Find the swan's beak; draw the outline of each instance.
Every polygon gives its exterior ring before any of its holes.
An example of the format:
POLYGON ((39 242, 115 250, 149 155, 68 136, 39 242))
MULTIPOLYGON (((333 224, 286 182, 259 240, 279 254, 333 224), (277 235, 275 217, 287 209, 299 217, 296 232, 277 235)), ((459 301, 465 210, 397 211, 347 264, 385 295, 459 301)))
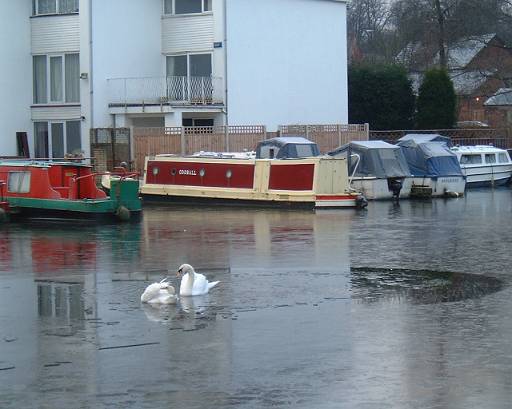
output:
POLYGON ((182 273, 182 269, 179 269, 176 274, 178 278, 179 277, 180 277, 182 273))

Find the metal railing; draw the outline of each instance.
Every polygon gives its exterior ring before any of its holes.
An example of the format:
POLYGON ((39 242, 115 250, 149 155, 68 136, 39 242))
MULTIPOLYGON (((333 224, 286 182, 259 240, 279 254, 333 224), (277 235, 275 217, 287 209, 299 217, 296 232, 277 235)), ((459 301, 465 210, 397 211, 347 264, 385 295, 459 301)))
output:
POLYGON ((202 105, 217 104, 223 104, 223 82, 222 78, 209 76, 202 77, 172 76, 167 77, 123 78, 107 79, 108 85, 109 105, 146 104, 198 104, 202 105))

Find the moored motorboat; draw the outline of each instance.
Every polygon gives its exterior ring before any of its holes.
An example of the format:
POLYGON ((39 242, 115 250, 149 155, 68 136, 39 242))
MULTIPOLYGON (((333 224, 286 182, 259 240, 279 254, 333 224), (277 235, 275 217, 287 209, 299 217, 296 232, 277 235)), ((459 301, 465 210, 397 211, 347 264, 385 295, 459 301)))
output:
POLYGON ((398 140, 397 145, 401 147, 410 169, 413 178, 411 188, 411 197, 455 197, 462 196, 465 190, 466 180, 455 154, 449 149, 450 139, 437 134, 409 134, 398 140))
POLYGON ((507 150, 487 145, 476 145, 474 146, 460 146, 452 147, 452 151, 456 154, 463 172, 467 179, 467 187, 488 186, 494 186, 506 184, 510 180, 512 173, 512 162, 507 150))
POLYGON ((95 174, 90 165, 70 161, 58 162, 31 160, 0 160, 0 183, 4 184, 3 194, 4 200, 8 205, 7 213, 10 218, 65 219, 97 219, 117 221, 137 220, 141 213, 141 203, 138 192, 139 182, 135 179, 130 180, 121 178, 112 181, 111 190, 111 195, 107 196, 104 192, 96 187, 95 174))
POLYGON ((327 207, 355 207, 365 204, 361 194, 350 187, 347 168, 345 159, 339 159, 326 156, 320 156, 317 145, 307 139, 298 137, 279 137, 260 142, 256 150, 256 157, 235 155, 231 157, 215 155, 199 155, 184 157, 172 155, 160 155, 146 158, 144 177, 141 192, 145 198, 161 201, 263 206, 304 207, 316 208, 327 207))
POLYGON ((365 197, 370 200, 408 198, 410 194, 412 181, 411 174, 409 167, 400 147, 388 143, 383 141, 353 141, 340 147, 333 151, 329 152, 329 156, 346 158, 352 187, 362 192, 365 197))

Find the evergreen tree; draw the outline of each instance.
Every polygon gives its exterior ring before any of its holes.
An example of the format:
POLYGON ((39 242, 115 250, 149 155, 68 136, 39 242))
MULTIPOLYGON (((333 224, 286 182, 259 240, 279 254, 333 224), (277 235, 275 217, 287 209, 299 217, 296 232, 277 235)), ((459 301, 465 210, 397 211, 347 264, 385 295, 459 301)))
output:
POLYGON ((415 100, 410 81, 404 68, 394 65, 384 65, 372 66, 359 65, 349 67, 348 89, 349 95, 349 123, 369 123, 372 130, 409 129, 413 126, 413 120, 415 100))
POLYGON ((426 72, 422 83, 420 87, 417 103, 417 129, 448 129, 453 127, 456 119, 456 96, 453 84, 446 71, 446 70, 435 68, 426 72))

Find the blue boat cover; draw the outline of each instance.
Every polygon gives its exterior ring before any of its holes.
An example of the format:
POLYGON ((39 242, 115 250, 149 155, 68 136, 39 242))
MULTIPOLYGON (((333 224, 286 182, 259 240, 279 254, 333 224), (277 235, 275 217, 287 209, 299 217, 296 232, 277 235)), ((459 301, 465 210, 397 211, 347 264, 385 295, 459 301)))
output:
POLYGON ((400 146, 408 163, 410 169, 413 176, 437 177, 448 176, 463 176, 457 157, 448 147, 446 142, 422 142, 423 138, 418 139, 414 138, 398 141, 398 146, 400 146))
POLYGON ((445 143, 448 147, 452 147, 451 138, 437 134, 416 134, 410 133, 412 134, 407 134, 398 140, 398 142, 413 140, 418 143, 425 142, 441 142, 445 143))
POLYGON ((357 164, 355 176, 374 176, 379 178, 400 177, 410 177, 411 173, 405 157, 400 147, 381 141, 352 141, 327 154, 335 157, 344 157, 348 159, 349 174, 352 175, 357 164), (360 159, 359 165, 352 155, 355 154, 359 155, 360 159))

